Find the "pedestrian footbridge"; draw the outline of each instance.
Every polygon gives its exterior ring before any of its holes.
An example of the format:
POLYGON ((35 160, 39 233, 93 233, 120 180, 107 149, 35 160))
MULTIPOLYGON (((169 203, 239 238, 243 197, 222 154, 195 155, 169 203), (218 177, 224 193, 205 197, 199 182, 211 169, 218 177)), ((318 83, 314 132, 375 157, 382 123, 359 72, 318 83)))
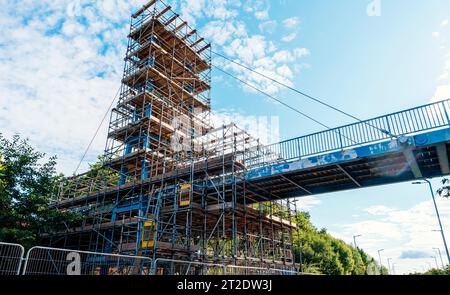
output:
POLYGON ((386 115, 360 122, 289 140, 262 148, 251 158, 246 159, 248 170, 245 177, 245 182, 255 198, 270 195, 272 199, 312 195, 411 181, 419 179, 445 176, 450 174, 449 156, 450 138, 450 99, 386 115))

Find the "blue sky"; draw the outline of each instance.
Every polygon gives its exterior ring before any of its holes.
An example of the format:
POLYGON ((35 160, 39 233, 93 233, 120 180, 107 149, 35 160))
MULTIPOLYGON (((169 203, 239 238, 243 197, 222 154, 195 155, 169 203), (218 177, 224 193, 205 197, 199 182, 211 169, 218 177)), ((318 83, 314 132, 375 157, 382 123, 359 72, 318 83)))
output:
MULTIPOLYGON (((303 47, 308 49, 310 54, 302 58, 303 67, 293 80, 296 87, 346 111, 361 118, 368 118, 427 103, 434 99, 450 98, 448 90, 449 31, 450 3, 446 1, 382 1, 381 17, 367 17, 366 7, 371 1, 286 1, 275 4, 271 2, 270 18, 278 23, 277 28, 268 38, 284 49, 303 47), (289 43, 281 40, 290 31, 282 27, 283 20, 296 16, 299 20, 297 37, 289 43)), ((307 201, 315 225, 326 228, 335 235, 351 243, 353 234, 363 234, 358 240, 360 245, 376 258, 378 249, 384 248, 383 263, 388 256, 394 259, 398 273, 422 269, 434 264, 432 247, 443 247, 438 233, 430 231, 437 227, 427 186, 418 187, 408 184, 395 185, 319 196, 307 201), (410 259, 399 259, 405 251, 417 251, 410 259)), ((250 114, 270 114, 280 117, 280 135, 283 140, 316 131, 322 128, 282 106, 275 106, 269 102, 261 103, 261 97, 247 94, 217 84, 214 91, 218 107, 225 108, 232 106, 250 114)), ((282 90, 276 94, 290 104, 308 113, 330 126, 337 126, 350 122, 348 118, 310 102, 294 93, 282 90)), ((449 201, 439 201, 443 212, 444 224, 450 225, 449 201)), ((445 233, 450 234, 448 227, 445 233)))
MULTIPOLYGON (((169 2, 194 26, 213 43, 214 49, 363 119, 427 103, 433 100, 450 98, 450 24, 450 2, 446 0, 415 1, 399 0, 381 0, 381 16, 367 16, 367 6, 374 1, 364 0, 329 1, 283 0, 276 1, 256 0, 183 0, 169 2)), ((28 137, 42 151, 60 156, 60 171, 71 174, 116 92, 120 81, 130 13, 146 2, 141 0, 63 1, 1 0, 0 25, 4 33, 0 37, 0 131, 8 136, 18 133, 28 137)), ((443 247, 438 234, 432 231, 436 226, 427 186, 395 185, 319 196, 302 200, 302 206, 311 212, 314 224, 351 243, 353 234, 363 234, 358 240, 360 246, 377 258, 377 249, 384 248, 383 258, 392 257, 398 273, 421 269, 434 263, 431 247, 443 247), (403 259, 405 250, 417 259, 403 259)), ((279 118, 279 139, 286 139, 321 130, 319 126, 214 71, 212 96, 214 109, 222 116, 246 126, 257 118, 279 118)), ((215 59, 217 64, 330 126, 337 126, 352 122, 347 118, 242 70, 215 59)), ((106 129, 103 125, 82 169, 104 150, 106 129)), ((450 239, 450 200, 439 200, 447 233, 450 239)))

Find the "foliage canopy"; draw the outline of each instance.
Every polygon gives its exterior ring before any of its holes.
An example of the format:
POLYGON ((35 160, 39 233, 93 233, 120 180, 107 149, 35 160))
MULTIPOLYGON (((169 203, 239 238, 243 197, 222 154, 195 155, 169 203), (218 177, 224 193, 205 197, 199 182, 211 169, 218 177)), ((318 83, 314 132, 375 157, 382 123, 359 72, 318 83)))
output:
POLYGON ((22 139, 17 135, 13 136, 11 141, 0 135, 0 240, 5 242, 18 243, 28 247, 38 244, 39 233, 63 230, 78 218, 75 214, 54 210, 49 207, 52 197, 63 175, 56 174, 56 157, 45 158, 45 154, 35 151, 28 141, 22 139))

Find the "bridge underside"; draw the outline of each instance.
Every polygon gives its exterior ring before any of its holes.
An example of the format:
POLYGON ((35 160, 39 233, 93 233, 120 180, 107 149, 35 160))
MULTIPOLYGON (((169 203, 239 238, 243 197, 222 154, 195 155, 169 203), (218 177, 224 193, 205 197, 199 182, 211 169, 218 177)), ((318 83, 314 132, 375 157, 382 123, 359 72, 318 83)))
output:
POLYGON ((311 157, 295 161, 254 169, 248 172, 246 178, 246 186, 249 193, 248 197, 256 202, 264 200, 262 196, 266 197, 269 195, 271 199, 279 199, 328 193, 374 186, 411 181, 423 178, 441 177, 450 174, 449 164, 450 142, 450 128, 440 130, 373 144, 311 157))

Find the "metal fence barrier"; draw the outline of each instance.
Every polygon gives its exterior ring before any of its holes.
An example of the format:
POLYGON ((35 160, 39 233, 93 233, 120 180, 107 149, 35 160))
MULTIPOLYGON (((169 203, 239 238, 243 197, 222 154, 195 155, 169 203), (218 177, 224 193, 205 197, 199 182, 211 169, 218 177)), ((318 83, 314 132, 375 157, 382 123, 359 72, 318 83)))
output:
POLYGON ((228 265, 211 263, 195 262, 159 258, 153 261, 150 257, 111 254, 44 247, 34 247, 29 250, 24 259, 24 247, 20 245, 0 242, 0 275, 105 275, 297 275, 301 274, 291 268, 281 269, 258 267, 228 265))
POLYGON ((292 268, 286 269, 282 269, 258 267, 227 265, 210 263, 194 262, 176 260, 166 259, 155 259, 155 274, 158 275, 231 275, 297 275, 301 274, 292 268))
POLYGON ((16 275, 20 274, 21 265, 23 260, 24 251, 24 247, 18 244, 4 243, 0 241, 0 275, 16 275))
POLYGON ((57 249, 45 247, 34 247, 29 250, 26 257, 23 272, 24 275, 149 275, 151 272, 152 260, 147 257, 110 254, 82 251, 75 251, 64 249, 57 249))

